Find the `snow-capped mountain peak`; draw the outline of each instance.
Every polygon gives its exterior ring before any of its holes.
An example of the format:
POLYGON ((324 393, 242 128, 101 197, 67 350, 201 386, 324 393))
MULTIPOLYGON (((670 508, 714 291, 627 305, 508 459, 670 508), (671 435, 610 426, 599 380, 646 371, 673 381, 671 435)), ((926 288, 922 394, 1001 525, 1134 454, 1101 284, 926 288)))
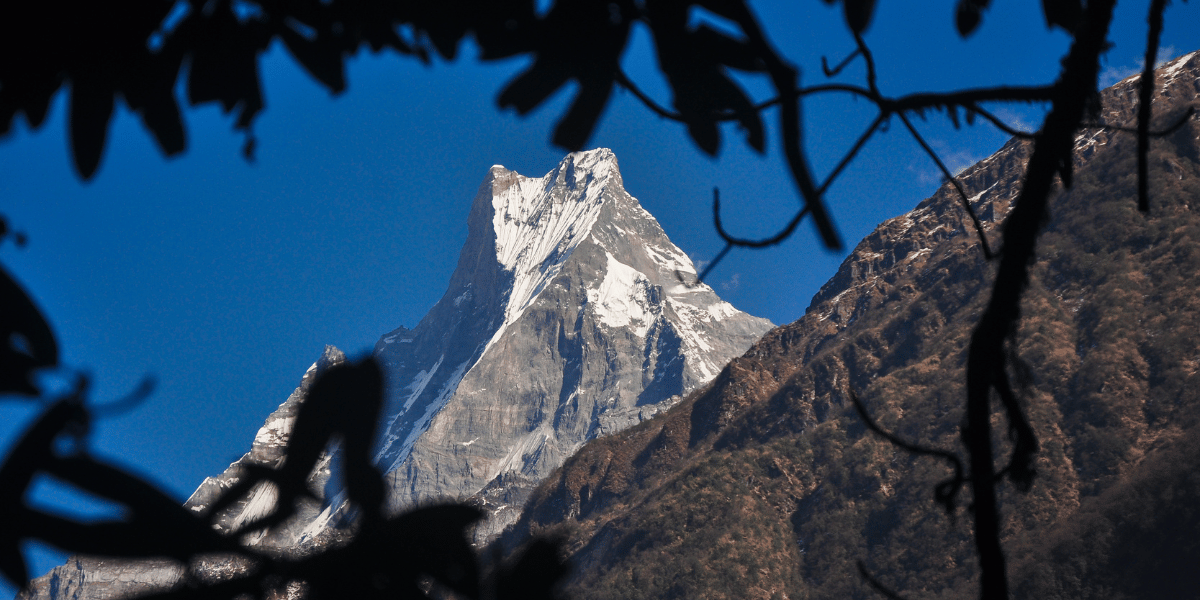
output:
POLYGON ((527 177, 497 165, 490 168, 472 206, 467 241, 446 294, 417 327, 383 336, 375 351, 391 377, 391 416, 378 458, 391 475, 397 508, 438 497, 464 498, 490 490, 514 514, 534 485, 587 439, 631 425, 661 410, 675 397, 707 381, 770 327, 769 322, 746 315, 719 299, 707 285, 690 288, 679 284, 677 272, 695 273, 691 260, 669 240, 659 224, 624 188, 616 157, 608 148, 570 154, 543 177, 527 177))
POLYGON ((496 259, 506 272, 511 273, 514 281, 505 316, 505 323, 511 323, 533 300, 546 283, 555 277, 575 248, 590 234, 605 201, 604 191, 612 179, 620 187, 615 155, 607 148, 569 154, 553 171, 540 178, 528 178, 498 166, 493 166, 489 174, 493 181, 492 206, 496 259))

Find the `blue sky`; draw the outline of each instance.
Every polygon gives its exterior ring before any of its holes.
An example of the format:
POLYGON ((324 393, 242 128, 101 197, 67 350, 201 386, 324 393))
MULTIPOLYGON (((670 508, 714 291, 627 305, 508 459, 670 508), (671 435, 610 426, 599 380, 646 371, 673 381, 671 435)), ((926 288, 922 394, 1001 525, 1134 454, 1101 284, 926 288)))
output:
MULTIPOLYGON (((444 291, 466 233, 466 216, 477 187, 493 163, 540 177, 566 154, 546 141, 571 92, 567 89, 526 119, 496 109, 494 99, 506 80, 528 63, 523 59, 482 65, 468 43, 459 61, 425 66, 403 56, 362 54, 350 63, 348 93, 330 98, 277 47, 262 59, 267 107, 256 124, 257 162, 248 165, 239 155, 242 139, 215 107, 186 111, 190 148, 183 156, 165 160, 128 110, 120 113, 111 130, 109 146, 94 182, 81 183, 70 166, 64 129, 65 100, 60 94, 47 124, 33 133, 21 122, 0 144, 0 213, 31 238, 27 248, 0 247, 0 260, 26 285, 51 320, 68 366, 92 374, 95 401, 114 400, 151 374, 159 383, 152 397, 131 414, 97 424, 93 450, 154 480, 182 501, 208 475, 217 474, 244 452, 267 414, 286 398, 327 343, 360 356, 391 328, 415 325, 444 291)), ((719 157, 711 160, 692 147, 682 127, 654 116, 627 94, 617 92, 590 145, 614 149, 628 190, 659 220, 670 237, 696 261, 709 260, 722 246, 710 223, 711 188, 719 185, 729 227, 744 236, 764 235, 788 220, 797 203, 770 130, 766 157, 745 149, 740 133, 730 125, 719 157)), ((889 94, 1000 84, 1051 83, 1068 38, 1045 29, 1036 0, 996 2, 975 36, 964 42, 953 32, 953 1, 884 1, 865 39, 877 53, 880 87, 889 94)), ((874 140, 828 194, 832 214, 849 248, 881 221, 911 209, 939 185, 939 173, 898 126, 874 140)), ((791 241, 766 251, 735 251, 709 278, 719 293, 742 309, 782 324, 800 318, 812 296, 845 256, 821 250, 807 225, 791 241)), ((841 58, 854 47, 837 10, 815 0, 753 3, 771 37, 810 83, 821 81, 820 57, 841 58)), ((805 102, 806 144, 816 173, 826 174, 874 115, 866 103, 834 95, 805 102)), ((963 168, 998 149, 1007 137, 984 125, 956 131, 939 114, 915 123, 953 169, 963 168)), ((1108 84, 1134 71, 1143 52, 1147 1, 1119 6, 1104 78, 1108 84)), ((1195 2, 1168 7, 1163 54, 1177 55, 1200 48, 1200 6, 1195 2)), ((653 64, 648 36, 639 30, 625 56, 626 70, 664 105, 670 98, 653 64)), ((0 432, 6 448, 33 413, 29 406, 0 405, 0 432)), ((1013 124, 1038 124, 1040 107, 994 107, 1013 124)), ((81 501, 45 483, 38 502, 78 510, 81 501)), ((743 79, 760 100, 769 97, 763 80, 743 79)), ((63 557, 40 552, 39 570, 58 564, 63 557)), ((861 83, 861 62, 839 78, 861 83)))

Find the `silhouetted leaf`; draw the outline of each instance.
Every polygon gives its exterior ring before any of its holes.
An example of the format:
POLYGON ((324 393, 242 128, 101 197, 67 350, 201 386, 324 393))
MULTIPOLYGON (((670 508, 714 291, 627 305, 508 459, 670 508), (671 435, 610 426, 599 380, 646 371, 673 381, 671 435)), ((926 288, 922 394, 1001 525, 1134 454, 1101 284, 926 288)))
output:
POLYGON ((57 366, 58 356, 57 345, 50 327, 27 294, 5 269, 0 266, 0 393, 12 393, 35 396, 39 393, 31 379, 34 369, 57 366))
POLYGON ((98 82, 87 79, 77 79, 72 82, 70 105, 70 137, 75 166, 83 179, 90 179, 97 169, 106 141, 109 123, 113 109, 113 90, 98 82))
POLYGON ((731 38, 723 33, 706 26, 700 26, 689 37, 689 43, 699 55, 697 62, 719 64, 747 72, 763 72, 765 68, 762 59, 752 47, 744 41, 731 38))
POLYGON ((338 47, 320 35, 314 40, 308 40, 288 27, 283 27, 280 31, 286 47, 304 68, 334 94, 342 93, 346 87, 343 67, 344 57, 338 47))
POLYGON ((16 115, 18 108, 8 93, 7 95, 4 89, 0 89, 0 136, 4 136, 10 131, 12 123, 16 115))
POLYGON ((990 0, 960 0, 956 6, 955 19, 955 23, 958 33, 963 37, 968 37, 975 31, 981 21, 982 13, 988 6, 990 0))
POLYGON ((847 24, 851 31, 861 34, 870 25, 875 7, 876 0, 843 0, 844 16, 847 24))
POLYGON ((561 557, 561 544, 557 540, 535 539, 523 551, 520 557, 509 566, 501 568, 496 577, 496 600, 554 600, 557 586, 563 581, 570 571, 568 564, 561 557))
POLYGON ((38 529, 44 533, 43 539, 69 551, 100 555, 139 557, 168 557, 184 560, 196 553, 236 550, 236 542, 220 536, 208 523, 150 484, 119 469, 87 457, 80 456, 47 461, 46 472, 80 489, 121 504, 129 509, 127 517, 120 522, 83 525, 64 520, 59 523, 60 539, 50 538, 48 529, 38 529))
POLYGON ((511 81, 500 94, 497 99, 497 104, 502 108, 512 108, 522 115, 530 112, 566 83, 570 78, 570 74, 559 62, 546 59, 540 59, 531 67, 511 81))
MULTIPOLYGON (((25 561, 21 553, 19 544, 20 538, 9 540, 8 535, 15 532, 10 531, 0 535, 0 571, 10 583, 23 589, 29 580, 28 569, 25 561)), ((13 518, 18 514, 12 514, 13 518)), ((11 528, 10 524, 5 526, 11 528)))
POLYGON ((373 359, 368 358, 358 363, 344 363, 332 366, 318 376, 298 411, 287 446, 287 460, 276 479, 280 489, 281 502, 305 493, 306 480, 328 443, 338 436, 342 443, 344 471, 348 496, 363 509, 369 511, 377 510, 385 497, 381 475, 373 464, 370 448, 383 402, 382 373, 373 359))
POLYGON ((48 111, 50 103, 60 87, 62 82, 59 73, 40 73, 34 72, 22 81, 23 85, 19 91, 15 94, 18 110, 23 111, 29 121, 30 127, 35 129, 41 126, 48 111))
POLYGON ((125 98, 131 109, 140 116, 144 126, 152 133, 160 149, 165 155, 170 156, 180 153, 186 148, 186 134, 183 128, 182 119, 173 91, 174 78, 155 87, 149 87, 142 89, 130 89, 126 91, 125 98))
POLYGON ((480 589, 478 560, 467 536, 468 529, 483 517, 483 513, 474 507, 458 504, 444 504, 414 510, 389 520, 382 528, 378 540, 400 548, 401 555, 418 575, 425 574, 435 578, 444 585, 469 597, 478 597, 480 589))
POLYGON ((480 598, 479 565, 465 531, 483 515, 479 510, 463 505, 439 505, 419 509, 403 514, 362 532, 352 543, 339 552, 330 552, 300 561, 295 570, 312 586, 318 597, 337 598, 427 598, 420 585, 429 576, 443 586, 470 598, 480 598))
POLYGON ((237 128, 245 130, 263 106, 258 69, 258 54, 270 40, 269 33, 251 23, 240 25, 229 10, 214 10, 213 16, 202 24, 197 24, 185 33, 196 39, 192 54, 188 79, 188 93, 191 104, 219 101, 225 113, 238 108, 237 128))
POLYGON ((553 138, 553 143, 573 151, 583 150, 610 97, 613 84, 611 80, 589 80, 582 83, 574 101, 568 111, 557 124, 553 138))
POLYGON ((53 441, 69 424, 83 417, 79 404, 72 398, 54 404, 25 431, 9 453, 0 469, 0 511, 9 521, 0 531, 0 569, 15 585, 24 585, 28 579, 24 561, 20 555, 20 544, 23 538, 37 532, 26 528, 23 517, 28 512, 23 505, 25 495, 36 473, 50 457, 53 441))
POLYGON ((1042 0, 1042 7, 1048 29, 1057 26, 1069 32, 1073 32, 1083 13, 1082 0, 1042 0))

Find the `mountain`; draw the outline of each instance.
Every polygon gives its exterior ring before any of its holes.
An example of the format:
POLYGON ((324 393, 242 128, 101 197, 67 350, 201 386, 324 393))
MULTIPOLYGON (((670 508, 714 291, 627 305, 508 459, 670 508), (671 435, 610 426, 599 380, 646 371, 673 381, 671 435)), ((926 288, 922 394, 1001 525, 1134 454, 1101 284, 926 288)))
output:
MULTIPOLYGON (((628 428, 672 406, 682 395, 711 381, 724 365, 772 328, 770 323, 737 310, 696 279, 695 265, 667 237, 655 219, 624 189, 615 155, 606 149, 570 154, 542 178, 529 178, 499 166, 492 166, 476 194, 468 220, 468 237, 445 295, 413 329, 402 327, 383 335, 373 350, 387 380, 387 404, 376 462, 388 473, 390 509, 397 511, 445 498, 471 501, 491 515, 474 533, 482 543, 514 521, 532 489, 588 440, 628 428)), ((76 558, 34 582, 22 598, 101 598, 175 585, 182 570, 164 562, 127 563, 76 558)), ((301 507, 298 519, 247 542, 273 552, 305 552, 340 540, 349 514, 339 484, 337 450, 325 455, 309 478, 310 489, 319 490, 324 504, 301 507)), ((267 418, 247 454, 220 475, 206 479, 185 505, 199 513, 240 478, 242 466, 280 466, 295 415, 317 373, 345 359, 340 351, 329 346, 287 401, 267 418)), ((231 529, 268 511, 277 499, 272 487, 262 484, 220 516, 219 528, 231 529)), ((210 557, 198 567, 208 577, 238 567, 210 557)))
POLYGON ((493 532, 515 519, 529 491, 589 439, 633 425, 670 405, 682 394, 710 381, 729 360, 739 355, 771 327, 769 322, 740 312, 717 296, 707 285, 688 286, 682 281, 695 280, 695 269, 688 257, 671 243, 655 219, 624 189, 614 153, 602 149, 569 155, 546 176, 533 179, 494 165, 478 191, 470 214, 468 238, 445 295, 413 330, 399 329, 384 336, 374 350, 389 378, 391 407, 378 460, 389 474, 396 509, 443 497, 476 499, 493 513, 487 524, 493 532))
MULTIPOLYGON (((907 214, 884 222, 855 248, 798 321, 773 330, 708 385, 649 422, 589 443, 536 490, 518 524, 500 539, 510 549, 532 532, 564 535, 576 570, 565 592, 575 599, 762 598, 876 598, 855 563, 905 598, 977 598, 977 561, 970 532, 969 487, 950 516, 934 502, 934 487, 953 475, 945 460, 911 455, 868 431, 846 398, 853 388, 880 425, 904 439, 961 453, 966 346, 990 292, 995 265, 986 261, 954 190, 947 184, 907 214)), ((1033 488, 1026 494, 1001 485, 1002 534, 1016 598, 1194 597, 1200 586, 1200 513, 1194 500, 1200 487, 1200 214, 1190 206, 1200 198, 1200 122, 1193 116, 1180 129, 1153 141, 1149 156, 1152 205, 1148 215, 1136 211, 1136 137, 1115 129, 1085 129, 1075 141, 1075 185, 1054 194, 1013 349, 1022 399, 1040 441, 1033 488)), ((1020 184, 1032 144, 1017 139, 958 176, 994 245, 1020 184)), ((1200 98, 1200 52, 1164 64, 1156 75, 1155 129, 1176 121, 1200 98)), ((1124 128, 1136 123, 1137 77, 1103 91, 1099 118, 1124 128)))
MULTIPOLYGON (((168 589, 178 584, 186 573, 182 565, 169 559, 132 561, 73 556, 66 564, 56 567, 49 573, 30 582, 29 586, 17 595, 17 599, 92 600, 129 598, 155 590, 168 589)), ((250 450, 220 475, 207 478, 185 503, 185 507, 200 513, 224 490, 238 483, 243 468, 250 465, 276 467, 283 463, 288 437, 300 406, 317 376, 324 370, 345 360, 344 353, 332 346, 327 346, 322 355, 303 375, 300 384, 269 417, 254 437, 250 450)), ((274 488, 261 485, 220 515, 217 525, 218 530, 232 530, 265 513, 275 501, 274 488)), ((310 505, 299 508, 299 518, 288 524, 283 535, 277 533, 266 539, 260 534, 247 542, 278 547, 279 540, 314 536, 310 526, 318 521, 319 508, 310 505)), ((219 577, 222 573, 239 569, 239 564, 230 557, 204 556, 194 567, 202 577, 219 577)), ((319 486, 330 476, 326 458, 310 477, 310 483, 319 486)), ((328 530, 321 541, 327 543, 337 534, 328 530)))

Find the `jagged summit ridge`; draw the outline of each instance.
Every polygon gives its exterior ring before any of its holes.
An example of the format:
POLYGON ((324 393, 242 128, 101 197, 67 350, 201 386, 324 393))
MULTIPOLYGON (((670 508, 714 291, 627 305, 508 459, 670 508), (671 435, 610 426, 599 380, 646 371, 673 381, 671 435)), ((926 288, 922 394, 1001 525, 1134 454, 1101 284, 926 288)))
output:
MULTIPOLYGON (((615 186, 621 186, 615 157, 608 148, 570 154, 551 172, 540 178, 529 178, 495 165, 488 175, 493 180, 491 201, 496 258, 502 268, 513 275, 513 287, 505 310, 505 324, 511 323, 536 299, 537 295, 558 272, 574 250, 591 232, 605 199, 604 189, 616 174, 615 186)), ((487 202, 486 196, 481 194, 477 201, 487 202)))
POLYGON ((399 329, 381 338, 375 352, 389 375, 391 416, 377 457, 391 478, 396 508, 440 497, 465 498, 502 487, 497 507, 521 504, 511 490, 530 488, 587 439, 630 425, 659 411, 661 404, 707 381, 771 326, 767 321, 745 315, 720 299, 708 286, 686 287, 679 282, 678 273, 696 273, 689 258, 669 240, 656 220, 625 190, 615 155, 607 148, 569 154, 543 177, 527 177, 497 165, 489 169, 472 205, 466 242, 446 294, 414 330, 399 329))
MULTIPOLYGON (((468 218, 468 236, 445 294, 415 328, 400 327, 380 337, 373 351, 387 378, 387 400, 376 462, 387 472, 393 511, 439 499, 469 500, 492 515, 476 533, 478 541, 489 539, 514 520, 532 488, 588 439, 627 428, 673 405, 682 394, 711 380, 730 359, 739 355, 772 326, 769 322, 738 311, 705 286, 681 286, 677 273, 695 273, 693 263, 667 237, 657 222, 624 188, 615 156, 607 148, 570 154, 542 178, 526 177, 497 165, 489 169, 477 193, 468 218)), ((130 595, 179 585, 182 570, 168 563, 75 560, 38 581, 28 598, 109 597, 114 590, 130 595)), ((324 501, 300 507, 298 517, 249 541, 268 552, 303 553, 344 542, 349 533, 341 527, 351 515, 339 486, 337 455, 326 454, 307 481, 324 501)), ((248 453, 223 474, 205 480, 186 504, 198 512, 241 477, 240 467, 282 465, 295 414, 320 370, 345 359, 341 352, 329 346, 289 399, 265 420, 248 453)), ((267 512, 277 500, 273 487, 263 484, 229 509, 220 526, 228 530, 267 512)), ((200 566, 205 576, 219 577, 233 567, 220 556, 200 566)))

